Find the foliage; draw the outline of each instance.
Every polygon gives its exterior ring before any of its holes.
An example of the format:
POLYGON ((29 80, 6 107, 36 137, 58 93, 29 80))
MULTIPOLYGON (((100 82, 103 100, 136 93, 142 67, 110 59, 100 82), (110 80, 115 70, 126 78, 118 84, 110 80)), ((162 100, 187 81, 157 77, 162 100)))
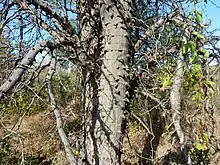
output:
MULTIPOLYGON (((39 111, 43 111, 47 109, 49 104, 47 98, 47 94, 45 88, 41 88, 44 84, 41 83, 41 79, 43 82, 43 76, 40 80, 33 83, 31 85, 20 90, 16 93, 14 94, 12 99, 10 98, 4 100, 0 106, 0 110, 5 114, 18 114, 26 112, 30 113, 28 114, 34 113, 39 111)), ((62 72, 55 76, 53 82, 54 90, 56 94, 56 98, 58 102, 62 107, 66 107, 73 100, 79 100, 80 98, 80 90, 81 90, 79 82, 77 80, 76 74, 69 73, 65 72, 62 72)))
POLYGON ((209 165, 211 160, 210 149, 208 145, 209 145, 209 140, 210 140, 208 135, 207 134, 203 132, 204 133, 200 133, 202 134, 198 136, 197 137, 194 143, 193 147, 190 151, 190 154, 192 158, 193 165, 201 164, 205 165, 209 165))
POLYGON ((34 86, 31 90, 29 88, 25 88, 13 95, 14 99, 9 98, 3 101, 1 105, 0 106, 1 111, 5 114, 15 115, 16 114, 20 114, 26 112, 33 113, 38 111, 45 110, 47 106, 45 103, 45 91, 41 92, 39 99, 34 92, 37 92, 37 90, 39 86, 35 85, 34 86), (33 98, 35 98, 34 100, 33 102, 33 98))
POLYGON ((8 141, 6 140, 8 139, 2 139, 1 137, 0 142, 0 164, 9 165, 14 165, 19 164, 19 158, 17 157, 13 154, 8 141))
POLYGON ((56 96, 56 100, 59 102, 57 103, 63 107, 65 107, 70 104, 71 101, 75 101, 76 104, 80 104, 81 92, 81 85, 79 81, 79 75, 78 77, 77 73, 69 73, 65 71, 63 71, 56 73, 53 80, 53 84, 54 90, 56 96))

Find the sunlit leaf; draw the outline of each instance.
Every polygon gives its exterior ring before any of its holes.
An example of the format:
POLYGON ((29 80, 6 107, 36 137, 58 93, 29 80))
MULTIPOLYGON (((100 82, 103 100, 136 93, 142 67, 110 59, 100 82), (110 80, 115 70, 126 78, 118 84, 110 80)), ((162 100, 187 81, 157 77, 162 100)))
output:
POLYGON ((195 31, 194 32, 193 30, 192 35, 194 35, 200 39, 205 40, 205 37, 199 33, 195 31))
POLYGON ((171 84, 171 80, 172 79, 168 78, 167 79, 163 81, 162 88, 168 88, 171 84))
POLYGON ((196 17, 196 21, 199 23, 202 23, 202 17, 203 17, 201 12, 196 11, 195 13, 196 17))
POLYGON ((196 51, 196 43, 193 41, 188 41, 187 45, 189 49, 190 47, 191 49, 191 51, 194 52, 196 51))
POLYGON ((189 62, 191 65, 194 61, 194 58, 191 57, 189 60, 189 62))
POLYGON ((196 143, 195 148, 200 151, 201 150, 203 150, 203 145, 200 143, 196 143))
POLYGON ((185 44, 183 44, 182 47, 182 54, 187 54, 187 49, 185 44))
POLYGON ((205 86, 206 84, 208 88, 209 87, 213 89, 215 88, 215 82, 211 81, 207 81, 209 80, 205 81, 205 86))
POLYGON ((209 141, 209 137, 207 133, 203 133, 202 136, 205 142, 208 142, 209 141))
POLYGON ((204 59, 207 59, 209 56, 210 55, 209 52, 203 49, 203 50, 200 51, 204 54, 204 59))

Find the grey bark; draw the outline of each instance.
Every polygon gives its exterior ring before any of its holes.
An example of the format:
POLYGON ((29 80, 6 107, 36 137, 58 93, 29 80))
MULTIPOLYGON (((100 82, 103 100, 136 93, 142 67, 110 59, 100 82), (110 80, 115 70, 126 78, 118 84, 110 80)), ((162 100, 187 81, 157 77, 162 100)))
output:
POLYGON ((100 10, 100 15, 102 23, 104 39, 103 44, 102 56, 101 75, 99 81, 98 92, 98 96, 93 99, 93 103, 92 122, 90 128, 90 136, 88 136, 87 141, 88 146, 87 148, 88 160, 87 164, 114 165, 121 164, 120 159, 122 142, 123 130, 123 122, 125 118, 124 113, 126 104, 128 81, 128 67, 129 45, 129 35, 127 26, 125 23, 126 18, 130 18, 131 1, 120 0, 116 2, 109 0, 99 0, 100 10))
POLYGON ((80 11, 79 20, 79 25, 81 30, 80 33, 80 41, 79 60, 82 67, 82 112, 81 110, 82 116, 82 138, 81 143, 82 147, 80 151, 81 159, 79 160, 79 164, 89 164, 93 158, 93 154, 88 154, 87 151, 89 150, 93 152, 95 150, 92 150, 93 146, 92 142, 90 142, 91 137, 89 133, 89 127, 90 129, 89 123, 91 119, 91 110, 93 106, 92 100, 97 99, 97 87, 96 78, 99 71, 97 63, 98 59, 100 56, 100 42, 101 26, 99 14, 99 7, 97 1, 93 1, 81 0, 78 5, 78 10, 80 11))
POLYGON ((51 82, 53 76, 55 72, 56 66, 56 62, 55 57, 52 57, 52 58, 49 71, 48 70, 47 81, 47 87, 50 100, 51 104, 51 107, 54 113, 56 120, 56 125, 58 132, 59 135, 64 146, 65 151, 67 158, 69 161, 71 165, 76 165, 77 163, 77 159, 74 155, 67 136, 63 128, 63 126, 61 114, 60 110, 57 106, 53 92, 51 82))

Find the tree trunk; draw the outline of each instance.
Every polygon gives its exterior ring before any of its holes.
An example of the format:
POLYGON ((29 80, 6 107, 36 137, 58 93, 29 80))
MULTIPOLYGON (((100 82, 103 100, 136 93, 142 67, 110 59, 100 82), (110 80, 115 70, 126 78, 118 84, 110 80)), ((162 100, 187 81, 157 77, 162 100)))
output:
POLYGON ((97 82, 98 84, 98 89, 97 96, 93 96, 92 122, 89 129, 90 134, 88 135, 87 142, 87 156, 86 164, 107 165, 115 165, 120 164, 120 158, 123 132, 124 128, 123 124, 125 119, 124 115, 126 103, 128 83, 128 68, 129 46, 129 34, 125 19, 130 18, 131 2, 123 0, 118 1, 104 0, 99 0, 100 10, 100 14, 104 39, 103 40, 103 47, 101 55, 102 63, 100 67, 101 71, 100 72, 101 74, 97 82))
POLYGON ((182 117, 181 116, 182 113, 181 108, 181 98, 180 94, 182 86, 183 71, 184 63, 182 54, 180 54, 180 56, 177 61, 177 67, 176 72, 171 89, 170 100, 171 107, 172 111, 172 116, 174 127, 175 130, 179 139, 179 142, 181 147, 181 151, 184 153, 187 164, 187 165, 191 165, 191 159, 187 149, 185 145, 185 139, 183 130, 182 130, 180 122, 182 117))

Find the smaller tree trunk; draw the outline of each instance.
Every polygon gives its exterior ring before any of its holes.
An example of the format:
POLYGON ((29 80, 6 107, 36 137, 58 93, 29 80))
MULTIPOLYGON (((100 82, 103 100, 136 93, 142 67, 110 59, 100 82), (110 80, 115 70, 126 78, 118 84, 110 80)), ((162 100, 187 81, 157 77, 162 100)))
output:
POLYGON ((172 112, 172 118, 175 130, 179 139, 179 144, 180 142, 181 149, 183 152, 187 161, 187 164, 189 165, 193 164, 191 162, 190 154, 189 156, 185 143, 184 133, 181 127, 180 121, 181 119, 181 99, 180 92, 182 85, 183 69, 183 65, 184 63, 182 54, 181 53, 177 61, 177 67, 176 72, 171 89, 170 100, 172 112))

